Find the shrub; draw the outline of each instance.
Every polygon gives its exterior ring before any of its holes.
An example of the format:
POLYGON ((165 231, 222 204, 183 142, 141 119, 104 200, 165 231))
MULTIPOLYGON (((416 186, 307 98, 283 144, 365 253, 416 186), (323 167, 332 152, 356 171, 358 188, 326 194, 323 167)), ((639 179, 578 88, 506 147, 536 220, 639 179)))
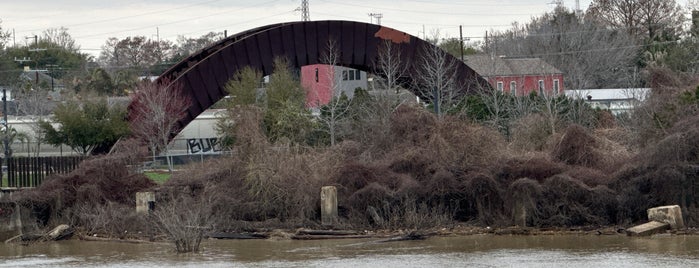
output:
POLYGON ((39 217, 45 219, 43 223, 48 223, 48 217, 55 216, 54 220, 66 220, 70 222, 77 222, 80 215, 76 215, 77 206, 88 204, 96 206, 112 203, 135 207, 135 193, 149 189, 156 185, 144 175, 134 173, 130 166, 132 159, 128 154, 119 154, 94 157, 83 161, 76 170, 66 174, 53 175, 38 187, 26 190, 14 196, 14 200, 24 206, 38 208, 45 212, 39 217))
POLYGON ((602 225, 614 222, 614 218, 610 218, 609 209, 617 206, 616 201, 613 197, 613 193, 604 188, 594 190, 581 182, 565 175, 556 175, 544 181, 543 185, 545 190, 544 195, 544 201, 540 211, 540 224, 543 226, 573 226, 596 225, 602 225))
POLYGON ((524 224, 528 226, 536 225, 540 225, 539 218, 539 203, 542 201, 544 189, 537 181, 527 178, 519 178, 507 187, 508 197, 506 201, 506 204, 509 209, 508 213, 515 223, 518 223, 516 219, 518 210, 524 210, 525 215, 524 224))
POLYGON ((552 158, 570 165, 578 165, 588 167, 593 167, 597 166, 600 160, 600 157, 595 150, 596 144, 595 140, 583 127, 574 124, 567 127, 561 140, 554 147, 553 151, 551 152, 552 158))
POLYGON ((461 204, 462 208, 458 211, 464 211, 471 215, 456 215, 460 219, 474 219, 481 224, 486 225, 502 224, 504 220, 504 201, 502 197, 501 188, 500 184, 493 178, 487 174, 477 173, 468 173, 465 179, 465 184, 463 187, 466 197, 465 204, 461 204), (467 208, 465 211, 463 208, 467 208))
POLYGON ((563 172, 566 170, 566 166, 552 161, 546 157, 542 156, 535 156, 528 158, 513 158, 503 161, 496 170, 497 177, 501 183, 508 185, 518 179, 523 178, 529 178, 538 181, 542 181, 547 178, 563 172))

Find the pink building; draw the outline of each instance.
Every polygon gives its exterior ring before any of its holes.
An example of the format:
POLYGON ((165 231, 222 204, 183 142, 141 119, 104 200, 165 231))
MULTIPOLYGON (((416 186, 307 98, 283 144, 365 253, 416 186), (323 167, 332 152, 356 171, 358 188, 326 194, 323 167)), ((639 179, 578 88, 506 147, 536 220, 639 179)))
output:
POLYGON ((476 55, 474 56, 469 56, 465 62, 469 66, 489 82, 494 89, 519 96, 530 94, 533 90, 539 94, 554 95, 562 94, 564 90, 563 85, 563 73, 558 69, 539 58, 519 58, 493 57, 486 55, 476 55))

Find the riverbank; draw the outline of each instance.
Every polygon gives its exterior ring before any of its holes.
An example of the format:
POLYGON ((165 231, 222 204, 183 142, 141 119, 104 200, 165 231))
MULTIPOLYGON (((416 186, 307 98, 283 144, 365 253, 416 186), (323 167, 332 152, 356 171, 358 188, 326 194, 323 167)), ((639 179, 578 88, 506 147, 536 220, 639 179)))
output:
MULTIPOLYGON (((601 227, 589 226, 568 228, 564 227, 540 228, 511 226, 507 227, 481 227, 457 224, 451 227, 443 227, 418 230, 346 230, 328 229, 320 230, 303 228, 293 229, 259 229, 246 232, 218 232, 205 234, 204 238, 210 240, 248 240, 259 239, 276 241, 295 240, 330 240, 363 239, 387 242, 428 239, 432 237, 451 237, 481 235, 500 236, 566 236, 570 235, 581 236, 627 236, 625 227, 619 226, 611 226, 601 227)), ((140 234, 132 234, 127 238, 118 238, 99 234, 88 235, 78 232, 71 240, 108 242, 141 243, 168 243, 167 237, 163 234, 147 236, 140 234)), ((699 228, 688 228, 679 230, 669 230, 652 236, 699 236, 699 228)))

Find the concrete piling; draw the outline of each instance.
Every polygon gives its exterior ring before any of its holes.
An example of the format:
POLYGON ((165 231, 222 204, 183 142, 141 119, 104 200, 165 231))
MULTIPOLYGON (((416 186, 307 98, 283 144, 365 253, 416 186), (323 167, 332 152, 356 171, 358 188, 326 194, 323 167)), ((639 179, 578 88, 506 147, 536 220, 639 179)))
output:
POLYGON ((137 192, 136 195, 136 212, 140 214, 146 214, 150 212, 153 208, 155 200, 155 197, 154 192, 137 192))
POLYGON ((321 188, 321 221, 322 225, 326 226, 330 226, 336 223, 338 215, 337 190, 335 186, 325 186, 321 188))

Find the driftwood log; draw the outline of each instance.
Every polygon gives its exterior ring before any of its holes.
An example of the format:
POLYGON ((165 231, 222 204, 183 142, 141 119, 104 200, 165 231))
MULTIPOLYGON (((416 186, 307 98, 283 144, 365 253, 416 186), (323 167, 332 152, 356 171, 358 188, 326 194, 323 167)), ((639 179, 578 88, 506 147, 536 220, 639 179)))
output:
POLYGON ((257 233, 210 233, 206 235, 206 236, 210 238, 219 239, 239 239, 243 240, 250 239, 265 239, 269 238, 269 235, 265 234, 257 233))
POLYGON ((69 226, 65 224, 61 224, 56 227, 50 231, 45 233, 31 233, 21 234, 8 239, 4 241, 5 243, 24 242, 37 242, 54 241, 61 240, 69 238, 73 235, 73 230, 69 226))

